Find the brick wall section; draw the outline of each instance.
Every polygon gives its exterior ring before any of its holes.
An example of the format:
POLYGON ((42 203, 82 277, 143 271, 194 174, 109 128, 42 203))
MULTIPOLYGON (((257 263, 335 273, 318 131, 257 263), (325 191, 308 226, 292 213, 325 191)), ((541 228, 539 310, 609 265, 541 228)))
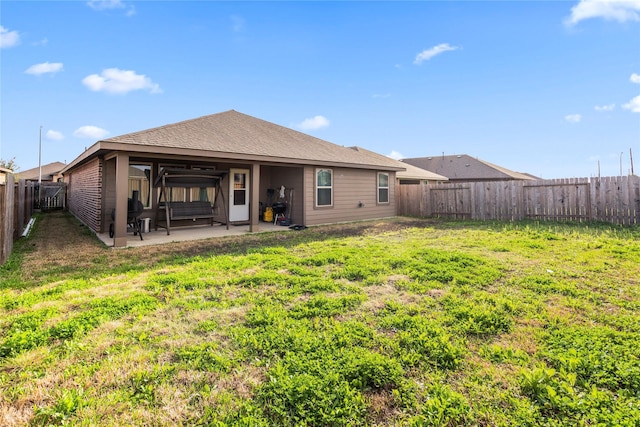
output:
POLYGON ((71 171, 66 179, 68 183, 68 205, 69 211, 77 217, 82 222, 95 232, 100 232, 101 228, 101 208, 102 202, 101 198, 102 178, 102 161, 99 159, 95 159, 71 171))

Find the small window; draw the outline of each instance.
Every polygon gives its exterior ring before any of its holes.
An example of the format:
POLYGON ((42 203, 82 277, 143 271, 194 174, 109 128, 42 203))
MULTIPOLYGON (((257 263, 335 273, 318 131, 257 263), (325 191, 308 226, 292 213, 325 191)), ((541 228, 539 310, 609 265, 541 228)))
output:
POLYGON ((332 169, 316 169, 316 206, 320 207, 323 206, 333 206, 333 191, 332 169))
POLYGON ((128 197, 132 198, 134 190, 135 192, 136 190, 140 201, 146 209, 151 207, 151 164, 130 164, 129 167, 128 192, 128 197))
POLYGON ((378 184, 377 182, 378 190, 378 203, 384 204, 389 202, 389 174, 380 172, 378 175, 378 184))

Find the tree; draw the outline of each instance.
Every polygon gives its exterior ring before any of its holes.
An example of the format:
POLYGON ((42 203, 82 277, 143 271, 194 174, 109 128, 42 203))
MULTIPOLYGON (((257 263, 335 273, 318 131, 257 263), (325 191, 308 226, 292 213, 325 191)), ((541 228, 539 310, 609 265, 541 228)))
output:
POLYGON ((8 169, 14 172, 18 169, 18 166, 16 162, 15 157, 13 158, 8 160, 0 159, 0 168, 3 168, 8 169))

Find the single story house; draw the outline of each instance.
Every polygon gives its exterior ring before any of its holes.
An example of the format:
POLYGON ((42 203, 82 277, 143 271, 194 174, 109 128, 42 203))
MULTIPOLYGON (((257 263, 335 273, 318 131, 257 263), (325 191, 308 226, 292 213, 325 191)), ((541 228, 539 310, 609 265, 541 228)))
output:
POLYGON ((468 155, 442 155, 440 156, 409 158, 402 159, 402 162, 446 177, 452 182, 502 181, 517 180, 537 180, 538 178, 529 174, 512 171, 508 169, 468 155))
MULTIPOLYGON (((417 184, 424 183, 445 182, 450 180, 446 177, 423 169, 410 164, 401 162, 397 160, 393 160, 398 164, 399 168, 404 166, 405 170, 396 172, 396 182, 399 184, 417 184)), ((378 153, 356 146, 350 148, 357 151, 375 158, 385 157, 378 153)))
POLYGON ((66 166, 66 164, 61 162, 53 162, 37 167, 22 171, 17 172, 18 179, 23 179, 37 182, 41 178, 41 182, 58 182, 63 180, 63 176, 61 172, 66 166))
POLYGON ((398 162, 384 157, 376 158, 252 116, 232 110, 101 140, 90 147, 62 170, 68 187, 68 210, 95 232, 102 233, 114 226, 113 246, 126 246, 126 235, 132 199, 137 198, 142 206, 141 218, 149 217, 152 228, 169 221, 170 209, 166 206, 174 203, 211 202, 215 220, 227 224, 249 224, 250 231, 258 231, 263 208, 277 202, 286 204, 287 214, 292 224, 315 225, 396 216, 396 206, 394 190, 395 174, 405 168, 398 162), (175 187, 161 185, 164 176, 185 169, 185 178, 175 187), (216 177, 217 181, 209 183, 189 181, 200 175, 216 177))

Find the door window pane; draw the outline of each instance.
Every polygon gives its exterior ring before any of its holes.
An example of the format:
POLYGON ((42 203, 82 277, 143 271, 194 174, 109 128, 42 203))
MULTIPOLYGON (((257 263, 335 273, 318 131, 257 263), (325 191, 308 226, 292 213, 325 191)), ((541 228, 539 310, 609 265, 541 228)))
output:
POLYGON ((234 173, 234 189, 242 189, 246 188, 246 174, 242 173, 234 173))
POLYGON ((234 200, 233 204, 237 206, 240 205, 245 205, 246 203, 246 190, 234 190, 234 200))

